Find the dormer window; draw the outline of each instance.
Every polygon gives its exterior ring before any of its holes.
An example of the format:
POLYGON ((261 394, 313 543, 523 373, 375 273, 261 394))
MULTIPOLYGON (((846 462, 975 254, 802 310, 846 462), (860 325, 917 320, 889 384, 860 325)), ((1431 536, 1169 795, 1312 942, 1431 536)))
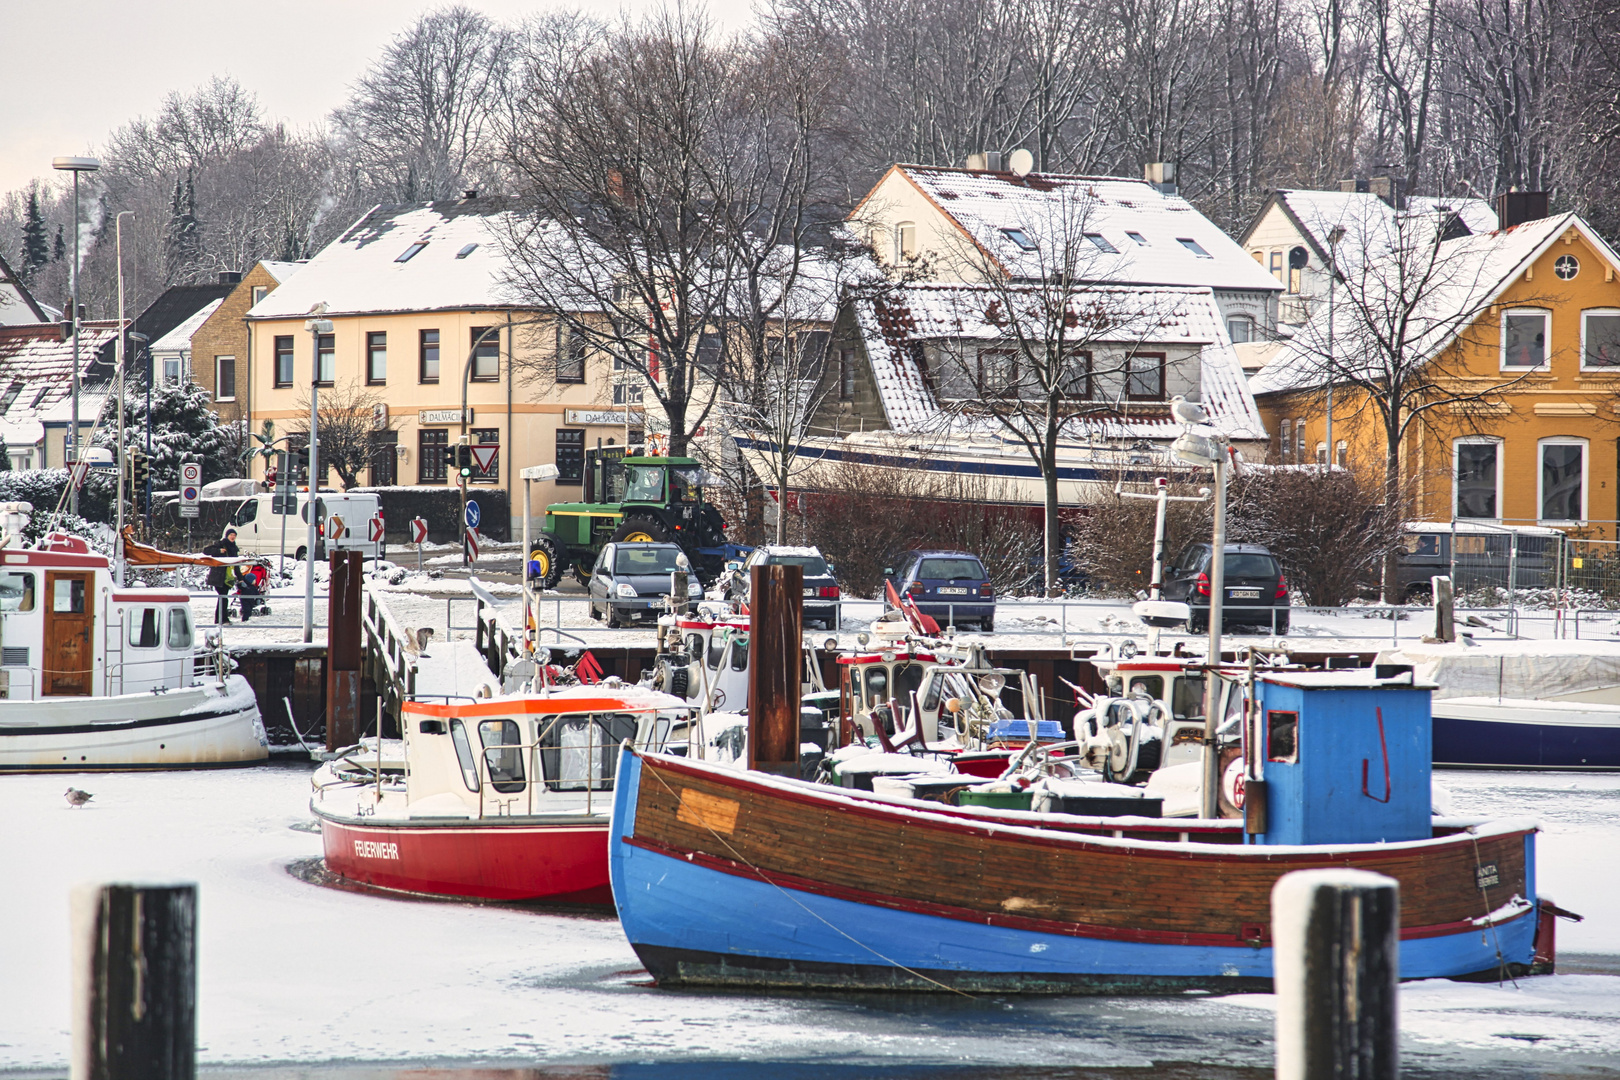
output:
POLYGON ((397 263, 404 263, 409 261, 427 246, 427 241, 419 241, 407 247, 394 261, 397 263))
POLYGON ((456 259, 464 259, 470 255, 479 245, 476 243, 469 243, 460 249, 455 256, 456 259))
POLYGON ((1127 231, 1126 236, 1139 246, 1149 246, 1149 243, 1142 233, 1134 231, 1127 231))
POLYGON ((13 381, 5 391, 3 397, 0 397, 0 414, 7 412, 23 390, 24 383, 20 381, 13 381))
POLYGON ((1118 250, 1100 233, 1085 233, 1085 238, 1088 240, 1099 250, 1106 253, 1118 253, 1118 250))
POLYGON ((1177 238, 1178 242, 1191 253, 1200 258, 1209 259, 1213 257, 1194 239, 1190 238, 1177 238))
POLYGON ((1038 245, 1029 237, 1025 231, 1019 228, 1007 228, 1001 230, 1006 237, 1022 250, 1027 251, 1034 251, 1038 249, 1038 245))

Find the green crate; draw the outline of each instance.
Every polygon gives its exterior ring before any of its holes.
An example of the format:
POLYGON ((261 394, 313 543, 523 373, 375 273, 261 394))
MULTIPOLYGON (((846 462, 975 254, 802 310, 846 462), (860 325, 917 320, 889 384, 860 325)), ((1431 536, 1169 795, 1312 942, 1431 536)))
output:
POLYGON ((957 806, 977 806, 995 809, 1031 810, 1031 794, 1028 790, 1014 791, 976 791, 969 788, 959 792, 957 798, 957 806))

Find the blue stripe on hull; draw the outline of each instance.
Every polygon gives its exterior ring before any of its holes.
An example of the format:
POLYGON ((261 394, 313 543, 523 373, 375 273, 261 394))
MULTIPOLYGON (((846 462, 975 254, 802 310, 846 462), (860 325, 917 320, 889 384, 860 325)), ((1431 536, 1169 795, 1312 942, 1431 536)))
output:
MULTIPOLYGON (((625 807, 633 807, 639 773, 623 774, 615 796, 615 823, 611 833, 610 871, 619 917, 630 943, 659 982, 843 988, 858 987, 937 989, 930 979, 965 988, 1034 991, 1165 989, 1187 985, 1234 989, 1270 982, 1270 949, 1153 944, 1048 934, 890 909, 790 889, 724 873, 624 843, 625 807), (903 976, 902 966, 924 974, 926 978, 903 976)), ((1534 916, 1525 914, 1494 929, 1402 942, 1401 975, 1407 979, 1475 974, 1498 968, 1498 947, 1507 963, 1528 965, 1533 958, 1534 916)))
MULTIPOLYGON (((883 468, 921 470, 937 473, 960 473, 964 475, 1041 480, 1040 469, 1032 462, 1026 464, 1017 460, 993 460, 986 454, 956 457, 931 457, 925 461, 918 457, 908 457, 878 449, 840 450, 801 444, 794 451, 800 459, 850 463, 883 468)), ((1111 461, 1088 466, 1058 465, 1057 478, 1066 481, 1112 483, 1122 478, 1129 482, 1150 482, 1153 477, 1164 474, 1166 466, 1132 467, 1117 465, 1111 461)), ((775 445, 769 441, 736 437, 735 441, 740 448, 761 453, 775 453, 775 445)), ((1020 447, 1011 447, 1009 457, 1028 454, 1020 447)))
POLYGON ((1544 725, 1433 716, 1433 761, 1438 765, 1464 765, 1527 768, 1620 769, 1620 728, 1609 726, 1544 725))

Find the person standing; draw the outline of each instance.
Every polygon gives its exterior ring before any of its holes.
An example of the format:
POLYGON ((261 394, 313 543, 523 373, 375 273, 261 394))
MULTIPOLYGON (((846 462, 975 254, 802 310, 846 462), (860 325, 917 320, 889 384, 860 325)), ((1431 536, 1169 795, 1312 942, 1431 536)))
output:
MULTIPOLYGON (((227 623, 231 621, 229 593, 231 586, 231 567, 217 566, 210 569, 206 582, 217 593, 216 623, 227 623)), ((236 537, 236 529, 228 526, 221 539, 203 549, 203 554, 219 558, 235 558, 239 553, 236 537)))

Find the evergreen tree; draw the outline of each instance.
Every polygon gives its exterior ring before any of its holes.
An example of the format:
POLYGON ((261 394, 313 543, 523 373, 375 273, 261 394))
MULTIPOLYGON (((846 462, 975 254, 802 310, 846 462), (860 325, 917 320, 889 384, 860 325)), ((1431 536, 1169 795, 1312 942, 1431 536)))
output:
POLYGON ((188 170, 184 183, 177 176, 171 196, 171 213, 165 247, 166 265, 170 282, 184 282, 194 270, 202 255, 201 230, 196 214, 196 196, 193 174, 188 170))
MULTIPOLYGON (((152 455, 150 463, 155 489, 178 487, 181 458, 201 461, 204 483, 238 474, 237 455, 240 437, 233 426, 220 424, 219 417, 210 407, 211 397, 207 391, 190 381, 179 384, 159 383, 152 389, 152 455)), ((147 424, 144 380, 131 380, 127 396, 125 423, 129 445, 144 444, 147 424)), ((112 447, 116 445, 116 418, 109 417, 98 431, 94 445, 112 447)))
POLYGON ((10 472, 12 469, 12 464, 8 448, 3 436, 0 436, 0 472, 10 472))
POLYGON ((51 260, 46 226, 40 211, 37 188, 30 188, 22 232, 23 236, 22 263, 19 271, 25 282, 33 280, 35 273, 51 260))
POLYGON ((52 257, 53 261, 62 261, 66 256, 67 252, 64 235, 64 226, 58 223, 54 243, 54 249, 52 257))

